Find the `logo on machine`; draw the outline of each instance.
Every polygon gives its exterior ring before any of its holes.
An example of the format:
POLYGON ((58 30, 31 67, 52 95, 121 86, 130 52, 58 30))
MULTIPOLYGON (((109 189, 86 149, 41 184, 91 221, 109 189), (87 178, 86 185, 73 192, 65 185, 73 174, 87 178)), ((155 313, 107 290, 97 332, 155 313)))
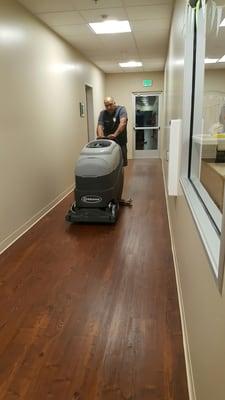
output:
POLYGON ((94 195, 84 195, 86 196, 82 196, 81 199, 82 202, 92 204, 99 203, 103 200, 102 199, 100 196, 94 195))

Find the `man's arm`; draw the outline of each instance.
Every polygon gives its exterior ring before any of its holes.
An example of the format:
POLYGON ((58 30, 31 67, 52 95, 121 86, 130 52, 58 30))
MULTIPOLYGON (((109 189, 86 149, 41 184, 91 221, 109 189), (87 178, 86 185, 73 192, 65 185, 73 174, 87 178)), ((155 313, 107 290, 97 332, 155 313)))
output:
POLYGON ((98 138, 100 138, 104 137, 104 135, 103 126, 100 124, 97 125, 96 133, 98 138))
POLYGON ((125 117, 121 117, 120 120, 120 122, 116 130, 113 134, 108 135, 109 140, 110 139, 114 139, 123 132, 127 124, 127 118, 125 117))

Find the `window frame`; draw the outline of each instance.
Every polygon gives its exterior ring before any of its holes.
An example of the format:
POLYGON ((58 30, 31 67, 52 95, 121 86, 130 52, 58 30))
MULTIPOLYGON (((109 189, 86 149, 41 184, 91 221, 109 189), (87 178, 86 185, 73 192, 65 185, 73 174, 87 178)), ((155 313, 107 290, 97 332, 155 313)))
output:
POLYGON ((206 20, 204 11, 201 7, 198 11, 198 26, 196 22, 196 10, 192 11, 189 25, 186 28, 184 64, 184 81, 183 104, 183 123, 181 173, 180 183, 182 187, 186 199, 193 216, 194 220, 207 253, 213 275, 220 292, 222 292, 225 256, 225 190, 224 193, 223 212, 222 216, 221 233, 218 230, 207 209, 190 178, 191 172, 191 164, 193 139, 194 117, 199 102, 203 101, 204 87, 205 65, 204 61, 205 57, 206 33, 206 20), (201 43, 201 47, 199 50, 197 36, 200 35, 201 43), (198 98, 195 94, 198 89, 198 98), (196 81, 199 86, 196 88, 196 81))

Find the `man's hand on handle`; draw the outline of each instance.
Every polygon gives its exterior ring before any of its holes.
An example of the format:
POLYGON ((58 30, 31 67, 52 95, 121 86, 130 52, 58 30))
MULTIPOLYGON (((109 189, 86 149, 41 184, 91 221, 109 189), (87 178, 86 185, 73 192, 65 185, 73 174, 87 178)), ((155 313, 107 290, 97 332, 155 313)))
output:
POLYGON ((116 135, 115 134, 111 134, 107 136, 107 139, 114 140, 116 139, 116 135))
POLYGON ((100 139, 105 139, 107 137, 103 136, 97 136, 97 140, 100 139))
POLYGON ((99 136, 101 135, 97 136, 97 139, 104 139, 115 140, 116 139, 116 135, 114 134, 109 134, 111 135, 103 136, 99 136))

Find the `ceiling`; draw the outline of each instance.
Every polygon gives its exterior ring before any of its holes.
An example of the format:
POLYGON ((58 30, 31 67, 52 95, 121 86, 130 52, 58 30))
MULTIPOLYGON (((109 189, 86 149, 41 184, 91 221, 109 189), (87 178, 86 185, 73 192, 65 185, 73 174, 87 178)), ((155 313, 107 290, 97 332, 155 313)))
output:
POLYGON ((152 71, 163 71, 167 53, 170 26, 174 0, 59 0, 19 0, 27 9, 46 24, 54 31, 82 53, 96 65, 106 73, 152 71), (108 19, 129 20, 132 32, 126 33, 107 35, 96 35, 88 26, 88 22, 98 22, 103 21, 105 15, 108 19), (142 61, 143 67, 125 69, 120 67, 117 63, 131 60, 142 61))

